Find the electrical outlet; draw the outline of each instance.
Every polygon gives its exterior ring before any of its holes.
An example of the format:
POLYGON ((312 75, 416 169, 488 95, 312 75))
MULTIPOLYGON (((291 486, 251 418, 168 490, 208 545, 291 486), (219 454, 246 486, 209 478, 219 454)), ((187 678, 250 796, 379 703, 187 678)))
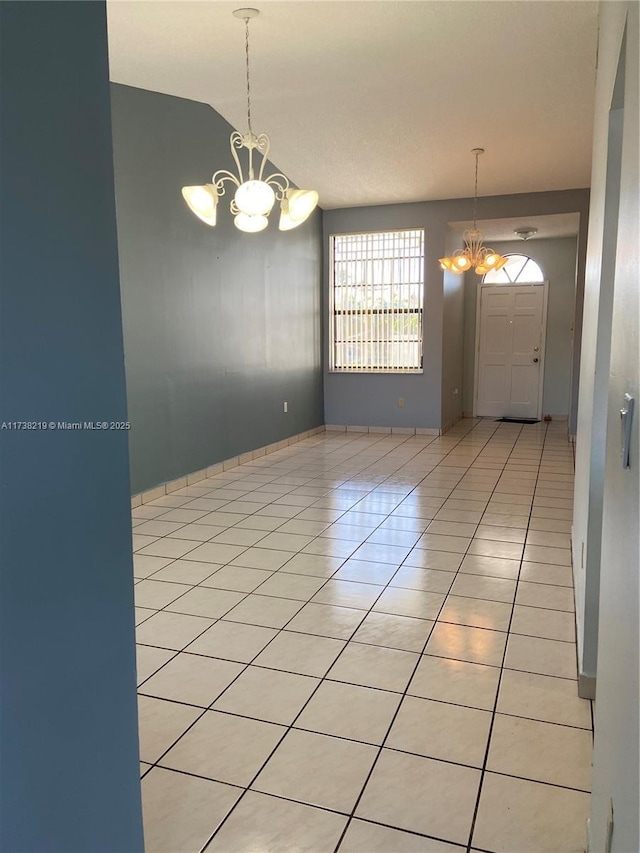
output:
POLYGON ((400 407, 404 407, 405 401, 406 400, 402 397, 398 398, 398 406, 400 407))
POLYGON ((283 405, 283 412, 286 413, 288 412, 288 402, 284 402, 283 405))

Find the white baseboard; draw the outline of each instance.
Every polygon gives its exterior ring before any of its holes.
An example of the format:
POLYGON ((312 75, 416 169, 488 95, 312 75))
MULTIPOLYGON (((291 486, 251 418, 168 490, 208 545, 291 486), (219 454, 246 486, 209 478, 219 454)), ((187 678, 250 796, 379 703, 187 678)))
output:
POLYGON ((442 426, 440 433, 442 435, 452 428, 458 423, 466 416, 464 414, 460 414, 442 426))
POLYGON ((325 426, 323 425, 271 444, 219 462, 215 464, 164 483, 131 497, 131 509, 169 494, 235 467, 280 450, 325 431, 325 426))
POLYGON ((578 694, 581 698, 593 700, 596 698, 596 676, 579 673, 578 676, 578 694))
POLYGON ((344 432, 386 434, 419 435, 430 435, 437 436, 442 434, 441 430, 433 428, 409 427, 384 427, 376 426, 325 424, 325 430, 332 432, 344 432))

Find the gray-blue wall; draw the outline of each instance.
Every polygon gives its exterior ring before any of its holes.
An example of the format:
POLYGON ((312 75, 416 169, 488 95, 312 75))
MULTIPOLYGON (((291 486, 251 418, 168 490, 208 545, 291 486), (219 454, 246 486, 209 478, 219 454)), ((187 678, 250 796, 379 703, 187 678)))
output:
POLYGON ((464 386, 464 366, 463 362, 465 321, 465 276, 446 271, 443 275, 443 329, 442 352, 441 420, 443 430, 448 429, 462 417, 462 401, 464 386))
POLYGON ((130 440, 132 491, 137 492, 314 427, 323 423, 321 352, 321 210, 296 230, 279 233, 275 209, 268 229, 257 235, 237 231, 227 205, 233 194, 228 189, 219 206, 217 227, 209 228, 192 214, 181 197, 181 186, 207 183, 216 169, 234 169, 228 140, 233 128, 208 105, 119 85, 112 85, 114 155, 127 384, 131 427, 130 440))
MULTIPOLYGON (((1 429, 0 434, 0 644, 2 679, 0 730, 0 848, 8 853, 134 853, 142 850, 136 710, 130 510, 127 435, 120 431, 1 429)), ((116 235, 108 76, 105 3, 99 2, 0 2, 0 78, 2 82, 0 338, 0 422, 119 421, 127 420, 116 235)))
MULTIPOLYGON (((461 393, 453 395, 462 371, 462 288, 454 288, 444 292, 443 273, 437 261, 450 249, 447 224, 469 220, 472 209, 471 198, 417 203, 327 210, 323 217, 325 262, 324 283, 324 311, 328 317, 329 273, 328 240, 331 234, 421 227, 425 228, 425 293, 423 327, 424 343, 424 374, 344 374, 328 372, 328 323, 324 341, 325 365, 325 422, 329 424, 400 427, 442 428, 457 417, 461 409, 461 393), (404 407, 398 407, 398 398, 404 398, 404 407)), ((480 198, 478 206, 481 218, 493 219, 575 212, 580 213, 580 230, 578 241, 576 320, 572 368, 572 375, 577 376, 580 354, 580 337, 589 191, 585 189, 480 198)), ((572 387, 571 419, 577 409, 577 378, 572 387)))

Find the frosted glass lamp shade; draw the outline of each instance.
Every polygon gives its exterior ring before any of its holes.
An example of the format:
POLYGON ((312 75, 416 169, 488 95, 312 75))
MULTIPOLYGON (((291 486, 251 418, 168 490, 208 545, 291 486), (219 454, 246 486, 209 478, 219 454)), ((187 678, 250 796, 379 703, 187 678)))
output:
POLYGON ((483 264, 487 269, 492 269, 497 263, 500 257, 495 254, 487 254, 484 259, 483 264))
POLYGON ((235 216, 234 221, 235 226, 240 230, 249 233, 256 233, 265 229, 268 224, 268 218, 264 215, 250 215, 242 212, 235 216))
POLYGON ((286 195, 289 205, 289 214, 290 218, 300 223, 305 221, 317 206, 319 197, 317 192, 312 190, 290 189, 286 195))
POLYGON ((182 194, 188 206, 195 215, 208 225, 212 227, 216 225, 216 220, 218 196, 215 188, 211 183, 203 186, 188 186, 182 188, 182 194))
POLYGON ((269 214, 275 201, 275 194, 272 188, 265 182, 257 180, 244 181, 238 188, 235 194, 235 201, 240 212, 250 216, 263 216, 269 214))
POLYGON ((310 190, 291 189, 286 192, 285 198, 281 201, 281 214, 279 224, 279 230, 285 231, 291 230, 306 221, 318 204, 318 192, 310 190))

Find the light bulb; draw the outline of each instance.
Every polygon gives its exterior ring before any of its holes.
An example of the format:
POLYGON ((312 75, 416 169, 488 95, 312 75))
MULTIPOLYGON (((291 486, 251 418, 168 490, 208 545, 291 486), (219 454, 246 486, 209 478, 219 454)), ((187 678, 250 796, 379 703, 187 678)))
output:
POLYGON ((251 180, 243 183, 238 188, 235 194, 235 201, 238 208, 242 213, 253 216, 267 215, 271 210, 275 201, 275 194, 273 190, 266 182, 255 180, 251 180))

